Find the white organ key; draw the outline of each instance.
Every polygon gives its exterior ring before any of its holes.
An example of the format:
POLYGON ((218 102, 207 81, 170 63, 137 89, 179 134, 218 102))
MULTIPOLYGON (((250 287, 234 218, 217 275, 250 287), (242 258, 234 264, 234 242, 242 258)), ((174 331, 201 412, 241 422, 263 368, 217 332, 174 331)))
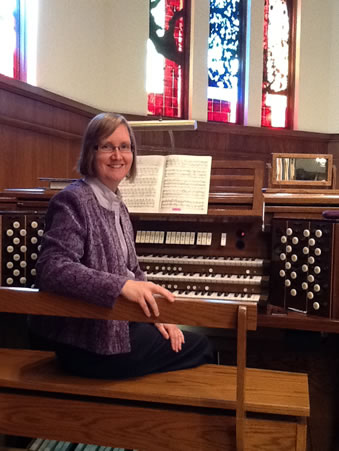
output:
POLYGON ((193 245, 195 244, 195 232, 191 232, 190 235, 190 243, 188 244, 193 245))
MULTIPOLYGON (((135 242, 137 243, 141 243, 141 231, 139 230, 137 230, 137 233, 135 237, 135 242)), ((32 239, 34 238, 31 239, 32 243, 33 243, 32 239)))
POLYGON ((225 301, 238 301, 255 302, 259 302, 260 298, 260 294, 255 294, 249 295, 251 294, 230 293, 226 295, 222 293, 212 292, 214 293, 200 293, 196 291, 191 291, 187 292, 177 290, 172 292, 175 297, 184 298, 195 298, 225 301))
POLYGON ((190 245, 190 232, 185 232, 185 245, 190 245))
POLYGON ((213 274, 206 275, 202 275, 198 273, 190 274, 181 272, 177 274, 167 274, 161 271, 156 273, 148 273, 146 270, 147 279, 150 281, 154 281, 163 280, 168 281, 187 282, 214 283, 218 283, 238 284, 259 285, 262 280, 262 276, 233 275, 213 274))
POLYGON ((153 262, 168 263, 173 264, 173 262, 184 264, 207 264, 210 266, 234 266, 255 267, 259 268, 262 267, 264 262, 263 259, 256 259, 233 257, 234 258, 227 257, 229 258, 219 257, 213 258, 209 258, 201 256, 194 257, 184 256, 170 256, 166 255, 160 256, 155 256, 151 255, 142 255, 138 257, 139 263, 153 262))

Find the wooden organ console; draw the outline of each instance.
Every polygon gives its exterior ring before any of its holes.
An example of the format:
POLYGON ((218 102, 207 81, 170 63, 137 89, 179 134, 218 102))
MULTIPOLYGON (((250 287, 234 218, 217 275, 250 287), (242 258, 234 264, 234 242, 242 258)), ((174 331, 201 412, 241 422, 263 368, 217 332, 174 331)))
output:
MULTIPOLYGON (((196 297, 204 299, 236 300, 240 299, 257 303, 259 307, 259 324, 277 327, 282 320, 282 327, 303 328, 314 330, 339 330, 339 284, 335 275, 339 264, 339 225, 333 220, 325 220, 320 213, 326 209, 336 209, 339 204, 339 195, 323 195, 321 199, 311 195, 290 195, 285 198, 272 193, 261 195, 262 181, 258 183, 255 177, 246 176, 257 190, 257 194, 250 193, 248 189, 232 187, 234 194, 224 197, 215 189, 210 196, 208 215, 190 215, 132 214, 132 220, 135 231, 136 248, 141 268, 145 271, 148 279, 167 288, 178 297, 196 297), (265 212, 263 216, 259 216, 258 199, 259 195, 265 212), (279 309, 271 315, 266 315, 267 307, 279 309), (299 314, 297 323, 293 324, 294 314, 299 314), (311 317, 314 321, 303 322, 311 317)), ((48 201, 55 191, 8 190, 0 195, 0 234, 1 238, 0 259, 1 264, 0 287, 35 287, 35 263, 38 255, 48 201)), ((212 187, 215 179, 220 191, 220 176, 212 172, 212 187)), ((257 161, 245 164, 256 171, 260 166, 257 161)), ((213 166, 219 170, 221 162, 213 166)), ((232 162, 231 170, 236 166, 232 162)), ((238 173, 237 178, 242 180, 238 173)))

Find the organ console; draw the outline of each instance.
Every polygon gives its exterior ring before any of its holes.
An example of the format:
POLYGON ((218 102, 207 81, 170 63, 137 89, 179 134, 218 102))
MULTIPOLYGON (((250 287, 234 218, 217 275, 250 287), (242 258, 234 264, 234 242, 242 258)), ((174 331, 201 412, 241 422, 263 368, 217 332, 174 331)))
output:
MULTIPOLYGON (((317 193, 279 195, 268 192, 263 197, 264 217, 246 213, 244 201, 250 194, 242 189, 239 193, 233 193, 230 203, 211 193, 209 215, 183 215, 133 214, 132 220, 135 231, 136 248, 141 268, 145 271, 148 279, 169 289, 178 297, 194 297, 227 300, 242 299, 257 303, 263 313, 267 305, 275 306, 285 312, 297 312, 304 315, 333 320, 339 319, 339 284, 335 275, 338 270, 339 258, 339 225, 333 220, 324 219, 320 213, 326 209, 335 210, 339 204, 339 195, 329 192, 317 197, 317 193), (239 196, 241 213, 238 217, 234 198, 239 196), (227 214, 222 215, 226 203, 227 214)), ((0 195, 0 231, 1 239, 0 260, 1 264, 0 285, 8 287, 35 287, 35 263, 39 252, 44 226, 44 216, 52 190, 40 194, 34 191, 11 190, 0 195)))

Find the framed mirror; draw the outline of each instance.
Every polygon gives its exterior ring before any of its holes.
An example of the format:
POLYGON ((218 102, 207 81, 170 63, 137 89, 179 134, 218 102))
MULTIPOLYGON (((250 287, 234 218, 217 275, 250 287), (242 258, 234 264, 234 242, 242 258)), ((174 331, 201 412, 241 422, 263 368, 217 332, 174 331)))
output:
POLYGON ((279 186, 308 187, 332 187, 333 156, 328 154, 281 154, 277 153, 272 155, 272 170, 271 185, 275 187, 279 186))

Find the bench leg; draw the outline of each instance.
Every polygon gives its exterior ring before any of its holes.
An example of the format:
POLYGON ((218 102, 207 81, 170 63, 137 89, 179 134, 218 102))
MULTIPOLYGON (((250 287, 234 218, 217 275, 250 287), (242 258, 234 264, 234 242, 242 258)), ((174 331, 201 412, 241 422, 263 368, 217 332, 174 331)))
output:
POLYGON ((306 419, 305 417, 301 417, 298 421, 296 427, 296 435, 297 433, 296 440, 296 451, 306 451, 307 441, 307 426, 306 419))

